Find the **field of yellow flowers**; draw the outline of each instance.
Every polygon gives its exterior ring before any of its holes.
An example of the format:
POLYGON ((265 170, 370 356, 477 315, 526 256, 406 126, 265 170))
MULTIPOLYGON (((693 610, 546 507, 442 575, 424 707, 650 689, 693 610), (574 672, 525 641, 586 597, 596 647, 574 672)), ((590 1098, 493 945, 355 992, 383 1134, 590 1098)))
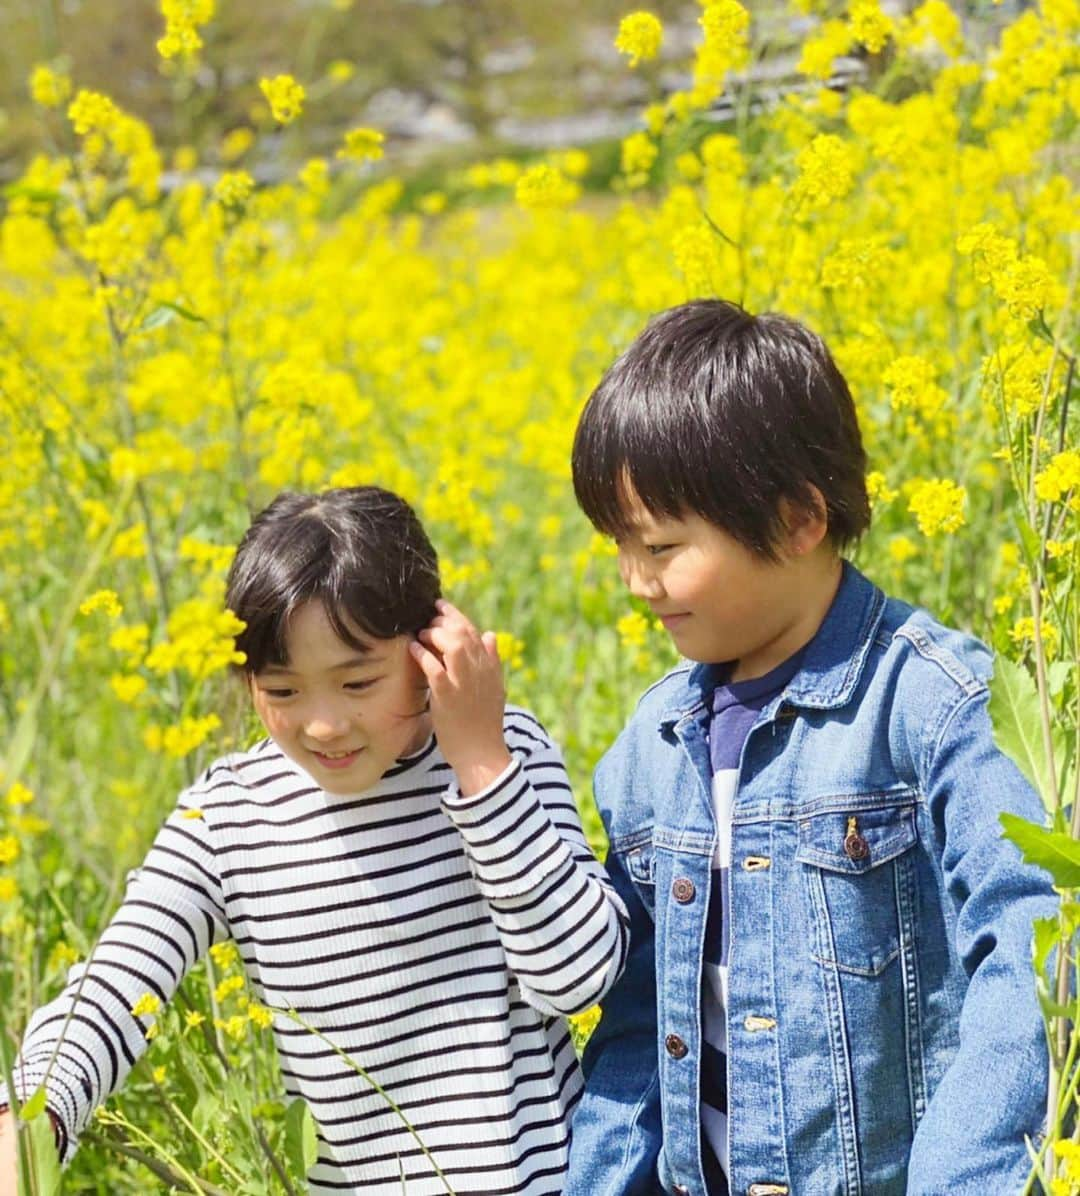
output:
MULTIPOLYGON (((610 546, 591 532, 572 503, 568 457, 577 411, 603 369, 654 311, 694 296, 717 295, 800 316, 826 337, 854 389, 871 460, 874 526, 856 559, 881 585, 984 637, 1002 654, 994 700, 1000 737, 1043 790, 1052 829, 1011 828, 1032 859, 1052 862, 1070 900, 1080 888, 1077 795, 1080 465, 1075 369, 1078 265, 1075 137, 1080 109, 1079 0, 1041 0, 980 46, 942 0, 891 18, 872 0, 799 0, 792 10, 808 26, 791 94, 759 107, 746 69, 765 52, 753 15, 734 0, 699 0, 701 35, 685 89, 657 99, 622 146, 618 173, 602 191, 584 188, 589 153, 563 150, 532 162, 482 161, 423 194, 369 165, 384 153, 378 130, 352 129, 333 160, 312 159, 283 183, 259 186, 242 166, 216 175, 182 147, 165 162, 146 123, 47 64, 27 66, 43 147, 5 194, 0 225, 0 554, 0 1060, 7 1069, 25 1019, 88 951, 178 789, 218 752, 253 733, 242 698, 226 684, 235 622, 222 606, 224 570, 250 515, 279 490, 377 481, 415 503, 441 552, 446 592, 499 635, 512 697, 536 708, 564 747, 591 834, 602 837, 588 798, 588 773, 646 683, 672 661, 664 635, 621 591, 610 546), (840 91, 827 83, 840 55, 864 64, 858 83, 840 91), (725 92, 735 115, 720 125, 707 112, 725 92)), ((314 1132, 304 1109, 285 1108, 262 1010, 247 999, 235 951, 225 945, 187 982, 125 1090, 100 1116, 64 1180, 65 1191, 300 1192, 314 1132)), ((1042 964, 1061 940, 1057 974, 1041 981, 1056 1064, 1042 1177, 1055 1196, 1080 1193, 1080 1156, 1069 1142, 1052 1146, 1076 1101, 1079 1046, 1068 1034, 1069 971, 1080 906, 1068 900, 1059 923, 1037 928, 1042 964)), ((164 0, 160 54, 178 70, 195 70, 214 0, 164 0)), ((259 98, 295 136, 311 118, 302 79, 267 77, 259 98)), ((633 71, 657 55, 664 32, 656 17, 638 11, 611 34, 633 71)), ((38 1157, 37 1192, 57 1190, 45 1150, 38 1157)))

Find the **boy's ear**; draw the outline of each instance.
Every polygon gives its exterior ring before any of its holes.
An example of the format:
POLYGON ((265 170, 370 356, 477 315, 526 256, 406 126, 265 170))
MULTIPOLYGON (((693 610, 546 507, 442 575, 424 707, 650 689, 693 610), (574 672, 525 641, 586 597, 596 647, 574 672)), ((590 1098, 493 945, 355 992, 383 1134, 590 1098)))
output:
POLYGON ((819 489, 807 483, 808 502, 797 504, 786 498, 780 499, 780 513, 786 532, 786 547, 789 554, 794 557, 806 556, 817 548, 828 536, 828 520, 826 503, 819 489))

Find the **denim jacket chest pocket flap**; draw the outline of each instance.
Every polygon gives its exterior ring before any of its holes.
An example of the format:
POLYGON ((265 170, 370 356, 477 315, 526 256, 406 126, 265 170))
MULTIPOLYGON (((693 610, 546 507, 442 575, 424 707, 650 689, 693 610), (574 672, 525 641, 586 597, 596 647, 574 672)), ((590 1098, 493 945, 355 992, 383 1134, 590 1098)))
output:
POLYGON ((881 974, 899 954, 903 944, 914 932, 916 877, 912 849, 918 841, 914 795, 874 807, 865 806, 865 798, 853 798, 847 809, 840 805, 799 819, 796 861, 803 866, 812 924, 813 955, 819 963, 856 975, 871 977, 881 974))
POLYGON ((629 834, 611 838, 609 850, 611 855, 616 857, 651 916, 655 906, 656 863, 652 829, 648 827, 629 834))

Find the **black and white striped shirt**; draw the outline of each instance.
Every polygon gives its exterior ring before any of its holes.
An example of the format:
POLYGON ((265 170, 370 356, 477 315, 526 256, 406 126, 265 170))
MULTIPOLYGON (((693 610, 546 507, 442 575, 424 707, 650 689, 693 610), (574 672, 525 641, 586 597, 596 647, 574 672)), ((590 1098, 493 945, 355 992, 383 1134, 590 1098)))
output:
MULTIPOLYGON (((399 1105, 457 1193, 558 1194, 566 1164, 569 1114, 579 1096, 582 1080, 563 1015, 588 1008, 606 992, 621 970, 627 949, 627 917, 583 837, 559 752, 530 713, 510 707, 504 724, 513 764, 478 796, 462 797, 433 737, 359 797, 329 796, 269 740, 218 761, 179 799, 88 963, 74 968, 64 993, 32 1017, 14 1074, 25 1099, 40 1084, 78 986, 82 987, 47 1082, 48 1105, 60 1122, 66 1160, 93 1109, 121 1084, 145 1045, 150 1020, 130 1011, 147 991, 167 1001, 187 970, 217 941, 235 939, 256 999, 271 1009, 294 1010, 370 1073, 399 1105)), ((398 1116, 331 1047, 280 1013, 273 1027, 287 1093, 305 1098, 320 1126, 319 1157, 309 1176, 310 1192, 401 1195, 441 1196, 446 1188, 398 1116)))

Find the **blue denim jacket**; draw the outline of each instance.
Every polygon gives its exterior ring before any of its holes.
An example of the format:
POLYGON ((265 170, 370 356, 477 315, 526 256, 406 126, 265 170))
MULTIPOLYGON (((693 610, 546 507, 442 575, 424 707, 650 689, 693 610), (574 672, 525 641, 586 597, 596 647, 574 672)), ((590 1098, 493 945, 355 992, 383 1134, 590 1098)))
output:
MULTIPOLYGON (((1030 961, 1033 920, 1056 909, 1047 880, 1000 837, 999 813, 1005 809, 1041 822, 1042 804, 1013 764, 994 745, 986 707, 991 657, 984 645, 883 594, 847 563, 838 594, 787 690, 763 709, 743 748, 732 833, 728 1072, 731 1192, 743 1196, 1003 1196, 1020 1192, 1029 1169, 1024 1141, 1042 1126, 1048 1056, 1030 961)), ((610 840, 609 873, 632 915, 630 960, 585 1054, 587 1092, 575 1115, 567 1196, 704 1196, 699 1113, 702 959, 716 833, 710 799, 708 701, 717 676, 709 665, 683 665, 654 685, 596 771, 595 794, 610 840)))

